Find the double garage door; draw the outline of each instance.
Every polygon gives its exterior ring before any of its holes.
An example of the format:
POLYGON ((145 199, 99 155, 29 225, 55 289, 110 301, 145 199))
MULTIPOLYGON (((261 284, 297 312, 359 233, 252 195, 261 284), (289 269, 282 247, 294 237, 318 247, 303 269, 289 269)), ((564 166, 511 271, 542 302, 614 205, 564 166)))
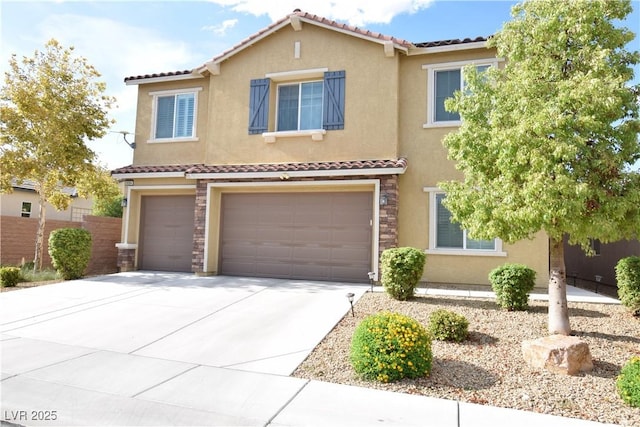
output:
POLYGON ((232 275, 337 281, 367 282, 371 264, 372 220, 372 192, 347 192, 343 193, 252 193, 224 194, 222 200, 221 247, 220 269, 222 274, 232 275))
MULTIPOLYGON (((225 275, 337 281, 366 282, 371 269, 372 231, 372 192, 360 192, 322 193, 231 193, 222 195, 219 272, 225 275)), ((142 198, 139 264, 141 269, 190 272, 192 268, 195 196, 150 196, 142 198)))

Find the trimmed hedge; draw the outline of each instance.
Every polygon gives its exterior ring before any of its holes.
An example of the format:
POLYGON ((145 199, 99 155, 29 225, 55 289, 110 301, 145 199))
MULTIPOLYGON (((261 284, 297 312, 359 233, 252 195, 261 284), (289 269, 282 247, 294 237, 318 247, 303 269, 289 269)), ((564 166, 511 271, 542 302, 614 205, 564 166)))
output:
POLYGON ((49 238, 49 253, 51 257, 53 266, 64 280, 71 280, 81 278, 88 265, 91 255, 92 240, 90 232, 84 229, 74 228, 62 228, 51 231, 49 238))
POLYGON ((509 311, 525 311, 528 307, 528 297, 535 285, 536 272, 525 265, 513 263, 507 263, 490 271, 489 278, 493 290, 496 294, 496 303, 509 311))
POLYGON ((16 286, 21 279, 21 272, 20 268, 16 267, 2 267, 0 270, 0 284, 4 287, 12 287, 16 286))
POLYGON ((382 254, 380 259, 381 265, 381 282, 386 292, 394 299, 403 301, 413 296, 417 285, 423 273, 426 257, 423 251, 415 248, 407 247, 385 249, 382 254))
POLYGON ((444 309, 440 309, 435 311, 430 315, 428 328, 434 339, 444 341, 462 342, 467 338, 469 322, 463 315, 444 309))
POLYGON ((615 267, 618 290, 618 295, 622 304, 636 316, 640 315, 640 256, 631 256, 619 260, 615 267))

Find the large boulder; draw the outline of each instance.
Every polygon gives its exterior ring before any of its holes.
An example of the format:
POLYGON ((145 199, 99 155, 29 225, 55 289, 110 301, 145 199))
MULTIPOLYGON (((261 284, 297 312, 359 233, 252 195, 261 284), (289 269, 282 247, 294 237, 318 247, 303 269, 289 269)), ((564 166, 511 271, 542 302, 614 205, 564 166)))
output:
POLYGON ((525 360, 530 366, 540 369, 546 369, 552 372, 562 374, 575 375, 581 372, 591 371, 593 367, 592 357, 587 343, 582 341, 576 337, 560 335, 553 335, 533 340, 527 340, 522 343, 523 356, 525 360))

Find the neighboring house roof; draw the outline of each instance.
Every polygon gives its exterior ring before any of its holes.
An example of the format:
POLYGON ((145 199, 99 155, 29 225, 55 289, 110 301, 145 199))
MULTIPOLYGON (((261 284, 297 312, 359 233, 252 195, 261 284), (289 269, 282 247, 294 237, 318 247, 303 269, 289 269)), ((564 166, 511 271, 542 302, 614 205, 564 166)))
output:
MULTIPOLYGON (((13 178, 11 184, 13 189, 36 192, 36 185, 34 181, 28 180, 19 181, 13 178)), ((72 197, 77 197, 78 195, 76 188, 72 187, 62 187, 61 191, 66 194, 70 195, 72 197)))
POLYGON ((263 164, 229 165, 206 165, 202 164, 186 165, 126 166, 112 171, 113 176, 119 178, 129 178, 137 176, 158 175, 182 176, 200 178, 210 177, 214 178, 243 177, 277 177, 283 174, 291 176, 345 175, 350 174, 354 175, 371 174, 393 174, 404 173, 407 167, 407 161, 404 157, 397 159, 320 162, 292 163, 263 164))
POLYGON ((301 29, 303 22, 327 28, 377 43, 384 44, 386 53, 388 50, 398 49, 409 55, 411 51, 417 51, 421 53, 432 50, 439 51, 443 50, 465 48, 474 43, 484 45, 488 38, 482 37, 459 39, 414 43, 398 38, 360 28, 297 10, 248 37, 203 65, 192 70, 187 70, 149 74, 126 77, 124 80, 126 84, 151 83, 155 81, 174 80, 194 78, 199 78, 206 72, 218 73, 220 63, 287 25, 291 25, 297 30, 301 29))

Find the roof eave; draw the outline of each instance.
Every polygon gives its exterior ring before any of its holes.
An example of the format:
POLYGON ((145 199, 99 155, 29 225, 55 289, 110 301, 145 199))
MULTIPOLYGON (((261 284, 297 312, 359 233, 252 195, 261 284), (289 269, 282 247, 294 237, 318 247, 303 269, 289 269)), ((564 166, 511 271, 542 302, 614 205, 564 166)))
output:
POLYGON ((465 50, 482 49, 487 49, 487 41, 483 41, 479 42, 461 43, 448 45, 438 46, 423 48, 418 47, 410 49, 408 55, 414 55, 433 54, 447 52, 452 52, 465 50))
POLYGON ((203 78, 199 70, 195 70, 191 74, 172 75, 153 77, 146 77, 134 78, 126 80, 125 84, 129 86, 132 85, 149 84, 154 83, 176 81, 188 80, 195 79, 199 79, 203 78))

